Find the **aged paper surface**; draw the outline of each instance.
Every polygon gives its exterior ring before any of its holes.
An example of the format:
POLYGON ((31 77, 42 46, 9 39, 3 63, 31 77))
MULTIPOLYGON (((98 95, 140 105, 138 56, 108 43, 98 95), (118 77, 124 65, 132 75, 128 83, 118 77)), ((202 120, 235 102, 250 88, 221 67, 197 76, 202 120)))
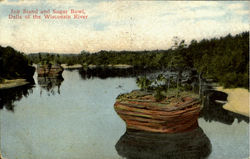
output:
MULTIPOLYGON (((85 159, 105 158, 109 159, 124 158, 224 158, 240 159, 249 157, 249 98, 249 92, 242 81, 246 78, 246 71, 232 70, 236 68, 245 69, 246 57, 243 50, 250 46, 239 46, 239 50, 227 46, 241 43, 234 41, 224 47, 216 47, 223 44, 218 40, 244 38, 245 34, 249 35, 249 1, 127 1, 55 0, 0 0, 0 46, 5 48, 9 46, 33 61, 35 67, 50 58, 61 64, 64 69, 63 78, 41 78, 38 71, 33 75, 34 81, 33 86, 21 87, 12 90, 4 89, 0 86, 0 98, 1 108, 0 112, 1 130, 0 146, 2 157, 10 159, 38 159, 42 158, 53 159, 60 158, 85 159), (190 54, 182 55, 190 57, 179 59, 166 56, 164 52, 170 54, 172 50, 185 49, 191 44, 195 45, 203 40, 206 46, 197 53, 208 55, 196 59, 194 66, 199 71, 219 73, 214 70, 206 69, 210 66, 221 68, 223 64, 230 66, 232 74, 225 74, 225 78, 221 77, 222 82, 234 87, 244 87, 233 89, 224 89, 218 87, 219 94, 207 94, 208 105, 221 106, 205 110, 198 120, 199 128, 184 134, 158 135, 147 133, 136 133, 132 131, 126 131, 126 124, 117 114, 113 107, 116 97, 120 94, 130 92, 140 87, 136 81, 137 77, 145 75, 150 71, 170 67, 165 63, 178 63, 178 67, 183 68, 181 64, 197 56, 190 54), (214 57, 224 51, 230 52, 230 56, 218 56, 210 61, 210 55, 214 57), (136 55, 141 53, 145 55, 152 53, 146 60, 136 55), (90 56, 101 53, 105 55, 100 59, 90 56), (131 53, 132 58, 123 56, 126 53, 131 53), (213 53, 209 54, 210 48, 215 48, 213 53), (230 57, 234 57, 231 63, 227 61, 230 57), (231 81, 237 81, 235 85, 231 81)), ((2 77, 0 72, 0 85, 2 78, 8 82, 17 86, 22 85, 23 79, 6 79, 2 77)), ((0 56, 0 71, 4 65, 4 57, 0 56)), ((195 84, 198 80, 198 75, 190 83, 195 84)), ((214 80, 207 76, 207 81, 214 80)))

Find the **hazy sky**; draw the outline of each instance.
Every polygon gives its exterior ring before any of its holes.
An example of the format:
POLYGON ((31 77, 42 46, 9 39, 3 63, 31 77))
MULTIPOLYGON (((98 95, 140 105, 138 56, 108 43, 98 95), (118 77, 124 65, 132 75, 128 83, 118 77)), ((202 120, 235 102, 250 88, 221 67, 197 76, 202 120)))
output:
POLYGON ((180 39, 184 39, 188 42, 193 39, 199 40, 203 38, 207 38, 225 35, 229 33, 234 34, 249 30, 249 2, 245 1, 235 1, 231 2, 219 1, 195 1, 191 2, 183 1, 100 1, 60 0, 43 0, 39 1, 25 0, 0 0, 0 45, 4 46, 8 45, 26 53, 39 52, 74 53, 78 53, 82 50, 93 52, 101 50, 141 50, 168 49, 172 44, 172 38, 177 35, 180 39), (88 18, 85 20, 50 20, 42 19, 40 20, 28 19, 15 20, 7 18, 12 9, 19 9, 22 13, 23 9, 54 10, 65 10, 76 9, 80 10, 84 9, 88 18))

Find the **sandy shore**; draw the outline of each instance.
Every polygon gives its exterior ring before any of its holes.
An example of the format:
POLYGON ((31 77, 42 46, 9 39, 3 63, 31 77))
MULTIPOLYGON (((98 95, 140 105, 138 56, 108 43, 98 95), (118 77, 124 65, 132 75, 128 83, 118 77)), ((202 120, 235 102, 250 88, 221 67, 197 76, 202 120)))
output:
POLYGON ((83 65, 77 64, 69 66, 66 64, 61 64, 61 66, 65 69, 69 68, 70 69, 77 68, 81 68, 82 66, 83 65))
MULTIPOLYGON (((108 67, 119 68, 130 68, 134 66, 123 64, 118 64, 116 65, 107 65, 108 67)), ((69 66, 68 66, 65 64, 61 64, 61 66, 65 69, 70 68, 68 69, 77 68, 82 68, 82 65, 78 64, 73 65, 69 66)), ((91 68, 95 68, 98 66, 94 65, 90 65, 87 67, 91 68)))
POLYGON ((122 64, 119 64, 115 65, 108 65, 108 67, 121 68, 129 68, 134 67, 132 65, 122 64))
POLYGON ((249 117, 249 102, 250 92, 246 89, 241 88, 225 89, 221 87, 216 87, 216 90, 224 92, 228 94, 228 99, 227 97, 228 102, 223 106, 224 109, 240 114, 244 115, 249 117))
POLYGON ((29 83, 30 82, 26 81, 26 79, 16 79, 12 80, 6 80, 2 83, 0 83, 0 89, 5 89, 12 88, 25 85, 29 83))

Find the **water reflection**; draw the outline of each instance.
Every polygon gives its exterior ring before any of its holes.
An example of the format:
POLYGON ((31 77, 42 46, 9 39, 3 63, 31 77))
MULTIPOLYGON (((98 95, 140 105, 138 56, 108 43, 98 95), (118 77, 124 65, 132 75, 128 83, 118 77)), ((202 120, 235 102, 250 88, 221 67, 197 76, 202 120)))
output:
POLYGON ((38 83, 41 89, 40 91, 40 95, 42 95, 44 89, 47 92, 48 96, 53 95, 57 94, 56 93, 60 94, 60 87, 63 81, 64 80, 62 76, 58 76, 60 77, 38 77, 38 83))
MULTIPOLYGON (((227 101, 227 94, 225 93, 213 90, 213 83, 206 81, 206 79, 201 79, 201 83, 199 83, 199 76, 196 70, 183 70, 180 78, 181 86, 190 91, 197 93, 199 93, 199 87, 201 84, 201 91, 204 96, 203 107, 200 117, 203 117, 207 121, 211 122, 212 121, 217 121, 222 123, 231 125, 236 118, 239 122, 244 121, 249 123, 249 118, 245 116, 225 110, 222 103, 217 103, 215 100, 227 101)), ((82 79, 87 79, 91 78, 96 77, 103 79, 110 77, 134 77, 142 75, 145 75, 150 78, 156 78, 159 74, 163 74, 164 76, 173 80, 172 86, 176 88, 176 79, 178 75, 178 71, 164 70, 157 70, 145 68, 146 69, 140 68, 124 68, 102 67, 96 67, 94 68, 83 68, 79 69, 79 73, 82 79)), ((118 88, 121 86, 117 86, 118 88)))
POLYGON ((79 73, 83 80, 84 79, 88 79, 94 77, 98 77, 102 79, 108 78, 111 77, 133 77, 141 75, 146 75, 147 73, 151 73, 156 71, 157 70, 146 68, 148 69, 140 68, 123 68, 105 67, 97 67, 93 68, 85 68, 79 69, 79 73))
POLYGON ((24 97, 26 97, 33 93, 34 84, 33 86, 34 81, 30 84, 18 87, 8 89, 4 89, 0 90, 0 109, 2 109, 4 108, 10 111, 14 112, 15 102, 15 101, 19 101, 24 97))
POLYGON ((217 121, 225 124, 232 125, 235 119, 238 119, 238 122, 244 121, 248 123, 249 123, 249 118, 245 116, 235 113, 229 111, 224 109, 223 106, 223 104, 221 103, 216 102, 216 100, 226 101, 228 96, 226 93, 214 90, 206 90, 203 92, 205 97, 204 100, 203 105, 203 109, 201 110, 200 117, 202 117, 207 121, 211 122, 212 121, 217 121))
POLYGON ((172 134, 155 133, 142 131, 128 130, 125 133, 119 140, 116 144, 116 149, 119 155, 128 159, 167 159, 165 158, 172 159, 181 159, 186 158, 199 159, 206 158, 211 152, 211 144, 209 139, 200 127, 188 132, 172 134))
MULTIPOLYGON (((147 155, 153 159, 160 156, 171 156, 177 158, 181 155, 183 156, 189 152, 190 157, 185 158, 192 158, 191 152, 195 154, 193 158, 199 156, 196 154, 200 153, 202 157, 207 155, 210 159, 217 158, 247 158, 249 145, 248 138, 248 125, 244 122, 238 123, 234 122, 233 125, 222 124, 218 122, 206 122, 202 119, 200 125, 206 134, 202 132, 195 133, 191 131, 189 135, 181 135, 175 134, 176 137, 169 137, 169 140, 164 140, 164 137, 154 137, 139 135, 131 135, 127 131, 117 144, 116 149, 114 145, 122 134, 123 130, 125 126, 123 121, 119 118, 113 109, 113 103, 118 94, 132 91, 133 89, 137 89, 134 78, 109 78, 105 80, 101 80, 97 78, 90 80, 82 80, 77 71, 70 72, 65 69, 64 76, 64 80, 61 84, 61 95, 56 95, 50 98, 45 95, 47 91, 43 89, 44 96, 39 95, 40 89, 29 89, 35 92, 22 102, 15 102, 14 105, 23 109, 15 109, 15 113, 0 111, 1 117, 1 135, 1 153, 7 158, 29 159, 42 158, 50 159, 81 158, 93 159, 98 158, 114 159, 119 158, 117 151, 122 156, 129 158, 142 158, 147 155), (115 88, 120 85, 124 90, 115 88), (167 141, 172 144, 171 146, 167 146, 167 141), (210 138, 210 143, 206 136, 210 138), (213 147, 212 154, 210 152, 213 147)), ((0 97, 4 97, 2 92, 0 97)))

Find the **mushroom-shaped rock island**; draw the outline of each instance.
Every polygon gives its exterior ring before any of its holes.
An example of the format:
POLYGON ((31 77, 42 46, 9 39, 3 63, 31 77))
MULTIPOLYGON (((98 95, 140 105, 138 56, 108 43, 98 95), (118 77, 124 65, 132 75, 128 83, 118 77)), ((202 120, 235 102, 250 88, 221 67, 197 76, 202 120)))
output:
POLYGON ((49 64, 45 65, 38 65, 37 68, 38 77, 45 77, 43 76, 52 77, 56 77, 61 76, 63 71, 64 71, 63 67, 60 65, 56 65, 49 64))
POLYGON ((157 101, 153 95, 154 94, 138 90, 135 90, 129 93, 123 94, 118 96, 114 105, 115 110, 118 114, 125 122, 128 129, 133 129, 153 132, 168 133, 184 132, 187 131, 192 130, 198 127, 198 121, 197 121, 201 107, 201 102, 198 97, 198 96, 192 93, 185 92, 181 92, 177 95, 170 95, 161 101, 157 101))

